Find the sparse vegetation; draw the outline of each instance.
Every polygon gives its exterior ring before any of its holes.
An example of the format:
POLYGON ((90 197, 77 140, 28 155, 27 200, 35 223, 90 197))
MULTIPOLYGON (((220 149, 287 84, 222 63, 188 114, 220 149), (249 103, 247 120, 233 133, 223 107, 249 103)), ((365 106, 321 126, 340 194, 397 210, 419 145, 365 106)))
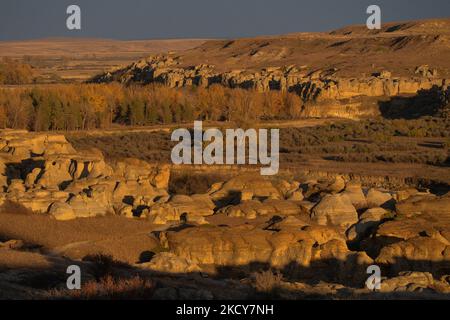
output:
POLYGON ((89 261, 92 263, 91 268, 91 272, 97 281, 101 281, 103 279, 114 276, 116 269, 124 268, 128 269, 131 266, 121 261, 115 260, 111 255, 97 254, 93 255, 89 255, 83 258, 83 261, 89 261))
POLYGON ((202 174, 200 173, 195 173, 184 172, 176 174, 173 173, 169 182, 169 192, 175 194, 183 194, 188 195, 201 193, 205 193, 211 186, 213 184, 224 180, 223 176, 219 174, 209 173, 202 174))
POLYGON ((97 281, 89 281, 82 285, 81 290, 50 290, 47 296, 51 299, 69 299, 92 300, 117 300, 126 299, 130 300, 137 299, 147 299, 151 298, 155 289, 154 281, 136 276, 129 278, 115 278, 111 276, 107 276, 97 281))
POLYGON ((258 292, 261 292, 266 294, 270 294, 272 293, 281 285, 283 278, 282 274, 278 272, 275 272, 271 270, 268 270, 264 271, 258 272, 254 274, 255 278, 255 287, 258 292))
POLYGON ((149 132, 131 133, 96 136, 84 136, 66 134, 66 136, 71 144, 77 149, 90 148, 99 148, 108 159, 118 159, 128 157, 132 157, 137 158, 151 162, 170 162, 170 151, 172 147, 172 143, 170 140, 170 134, 162 131, 157 132, 149 132))
POLYGON ((298 161, 298 157, 316 155, 328 160, 352 162, 378 162, 401 163, 419 163, 443 166, 449 165, 449 150, 447 140, 450 134, 450 120, 429 117, 415 120, 370 120, 338 123, 310 128, 290 128, 281 130, 280 141, 282 159, 288 162, 298 161))
MULTIPOLYGON (((296 128, 283 128, 280 132, 280 150, 281 162, 288 164, 298 163, 313 158, 337 161, 357 162, 415 163, 442 166, 449 166, 449 158, 450 120, 429 117, 415 120, 375 120, 353 121, 329 124, 314 127, 296 128)), ((108 159, 117 159, 123 157, 134 157, 152 162, 159 162, 170 163, 170 152, 174 142, 170 141, 170 133, 160 131, 158 132, 147 132, 115 134, 100 136, 92 136, 68 135, 68 140, 78 149, 95 147, 101 149, 108 159)), ((193 175, 187 173, 184 177, 180 175, 171 181, 170 191, 177 193, 189 194, 191 190, 203 192, 208 184, 216 182, 215 177, 208 175, 208 179, 197 174, 193 175)))

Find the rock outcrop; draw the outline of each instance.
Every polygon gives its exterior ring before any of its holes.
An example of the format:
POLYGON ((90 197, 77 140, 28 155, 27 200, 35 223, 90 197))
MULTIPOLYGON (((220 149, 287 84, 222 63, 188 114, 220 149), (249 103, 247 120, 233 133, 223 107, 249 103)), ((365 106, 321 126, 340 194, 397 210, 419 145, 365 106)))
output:
POLYGON ((391 73, 385 70, 364 78, 343 78, 335 76, 337 69, 317 70, 306 70, 293 65, 283 67, 266 67, 257 72, 245 70, 233 70, 226 72, 215 72, 215 66, 203 64, 187 67, 180 67, 181 58, 164 55, 155 55, 134 63, 126 68, 99 76, 94 81, 101 82, 108 82, 116 80, 123 83, 136 82, 150 83, 154 82, 163 84, 172 88, 196 85, 206 87, 217 84, 232 88, 254 89, 261 92, 272 90, 278 90, 295 92, 305 101, 317 101, 346 99, 359 96, 379 97, 384 96, 394 96, 404 94, 414 94, 423 89, 430 89, 434 86, 442 86, 446 83, 445 79, 439 78, 436 68, 430 71, 426 65, 417 67, 413 77, 392 77, 391 73))
POLYGON ((8 201, 19 204, 30 211, 37 213, 49 213, 57 219, 65 220, 80 217, 89 217, 115 213, 128 203, 140 207, 143 197, 151 202, 155 199, 167 195, 168 182, 170 173, 168 166, 154 166, 136 159, 127 159, 111 163, 107 163, 100 152, 93 150, 78 152, 69 144, 63 135, 29 133, 25 131, 5 130, 0 133, 0 160, 2 164, 2 171, 0 175, 2 177, 3 191, 0 196, 3 202, 8 201))
MULTIPOLYGON (((381 267, 383 279, 381 293, 411 293, 426 291, 450 292, 446 281, 450 267, 450 194, 438 195, 422 189, 385 190, 380 188, 367 188, 343 176, 331 176, 323 180, 301 181, 286 177, 267 177, 246 173, 213 184, 206 193, 186 195, 168 193, 170 171, 168 166, 151 164, 135 159, 108 161, 96 150, 76 151, 61 135, 6 131, 1 133, 0 174, 3 189, 0 198, 4 210, 24 210, 63 221, 114 214, 123 217, 106 217, 123 222, 124 217, 137 219, 131 223, 141 224, 139 234, 130 235, 124 234, 118 239, 84 241, 59 245, 51 249, 52 254, 66 255, 77 259, 82 257, 83 249, 114 251, 108 244, 120 243, 121 250, 130 242, 135 247, 132 262, 140 271, 158 275, 171 276, 175 275, 196 276, 207 273, 220 277, 232 271, 247 275, 266 269, 278 270, 290 281, 302 281, 314 283, 318 281, 349 285, 355 288, 364 287, 367 266, 375 264, 381 267)), ((16 246, 26 247, 25 242, 0 242, 0 250, 14 252, 16 246)), ((6 234, 14 234, 14 224, 9 223, 6 234)), ((65 226, 65 222, 51 221, 65 226)), ((19 215, 23 219, 32 217, 19 215)))
POLYGON ((372 261, 365 253, 353 253, 347 248, 344 238, 331 228, 329 229, 319 226, 310 226, 300 230, 288 227, 276 232, 268 230, 263 230, 249 226, 242 226, 232 228, 222 227, 198 228, 188 228, 179 232, 167 232, 167 248, 179 257, 197 265, 234 266, 249 266, 253 264, 266 263, 275 268, 287 268, 292 272, 298 271, 298 276, 319 274, 321 269, 329 267, 334 263, 338 263, 333 275, 345 277, 355 268, 361 268, 372 261), (312 265, 318 269, 313 271, 312 265))
POLYGON ((351 118, 357 118, 380 115, 378 103, 385 101, 386 97, 407 96, 415 95, 422 91, 426 91, 441 87, 443 92, 447 90, 450 79, 439 78, 437 70, 424 65, 417 66, 411 76, 393 76, 391 72, 386 70, 375 72, 371 76, 355 77, 350 78, 336 75, 338 69, 307 69, 293 65, 282 67, 266 67, 256 71, 244 69, 218 72, 214 65, 203 64, 188 66, 182 63, 183 58, 179 56, 161 55, 154 55, 112 73, 105 73, 94 78, 93 82, 105 82, 118 81, 124 83, 138 82, 143 83, 159 83, 172 88, 191 86, 207 87, 218 84, 230 88, 252 89, 261 92, 276 90, 296 93, 302 99, 302 105, 298 106, 299 112, 306 117, 316 117, 329 116, 351 118))
POLYGON ((327 195, 312 209, 311 218, 319 224, 322 225, 334 225, 338 226, 349 227, 358 221, 358 215, 356 210, 349 196, 345 194, 338 194, 334 195, 327 195))

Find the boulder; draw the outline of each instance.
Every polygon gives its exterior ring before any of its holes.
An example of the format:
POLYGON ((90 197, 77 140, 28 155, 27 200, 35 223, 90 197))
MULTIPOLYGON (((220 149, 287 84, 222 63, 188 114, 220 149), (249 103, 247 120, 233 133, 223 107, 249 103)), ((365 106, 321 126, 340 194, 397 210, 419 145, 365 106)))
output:
MULTIPOLYGON (((0 176, 6 182, 10 180, 6 193, 1 196, 2 201, 7 200, 19 204, 33 212, 40 213, 49 213, 62 219, 69 217, 91 217, 121 210, 125 204, 133 205, 132 211, 141 212, 162 199, 168 195, 167 191, 170 169, 168 165, 153 165, 137 159, 125 159, 108 165, 105 161, 102 152, 96 149, 83 150, 77 153, 63 135, 55 135, 31 133, 24 131, 11 131, 5 130, 0 132, 0 176), (8 168, 8 178, 4 160, 14 164, 8 168)), ((206 202, 198 197, 198 205, 197 209, 202 207, 206 202)))
POLYGON ((40 187, 50 189, 60 189, 62 184, 73 180, 69 170, 72 160, 64 156, 56 155, 46 160, 44 165, 43 172, 35 183, 40 187))
POLYGON ((128 205, 124 205, 119 211, 118 213, 121 217, 122 216, 129 218, 133 218, 134 216, 133 210, 133 206, 128 205))
POLYGON ((372 208, 367 210, 359 216, 359 220, 356 224, 351 227, 347 232, 347 238, 352 241, 361 239, 366 236, 376 227, 381 223, 382 219, 388 215, 388 213, 385 209, 381 208, 372 208))
POLYGON ((109 213, 115 212, 112 205, 108 200, 107 195, 100 190, 92 190, 88 193, 82 192, 74 196, 67 202, 73 209, 77 217, 88 217, 103 216, 109 213))
POLYGON ((425 270, 439 274, 445 273, 450 267, 450 246, 447 245, 435 239, 428 237, 419 236, 403 241, 396 242, 392 244, 384 246, 376 259, 376 264, 389 266, 389 274, 396 274, 402 271, 421 270, 425 270))
POLYGON ((12 202, 17 203, 34 213, 47 213, 50 205, 54 202, 61 201, 65 201, 69 197, 68 193, 61 191, 53 191, 34 189, 27 191, 28 192, 8 194, 6 199, 12 202))
POLYGON ((28 188, 33 188, 36 182, 42 171, 42 169, 40 168, 34 168, 26 177, 25 182, 25 186, 28 188))
POLYGON ((306 212, 297 202, 288 200, 280 200, 268 199, 263 201, 253 200, 242 201, 242 202, 236 205, 231 205, 223 208, 218 211, 219 213, 223 213, 230 217, 242 217, 248 219, 254 219, 260 216, 277 215, 287 216, 290 215, 296 215, 306 212))
POLYGON ((75 219, 77 216, 74 211, 72 207, 68 204, 64 202, 54 202, 50 207, 48 211, 49 214, 53 216, 56 220, 60 220, 62 221, 75 219))
POLYGON ((395 209, 398 214, 405 217, 411 217, 419 215, 428 215, 434 219, 438 219, 442 223, 450 223, 450 195, 446 195, 441 197, 437 197, 432 195, 418 195, 410 197, 407 199, 396 204, 395 209))
POLYGON ((24 193, 25 191, 25 186, 23 180, 17 179, 12 179, 8 187, 7 192, 10 193, 24 193))
POLYGON ((347 195, 343 194, 335 194, 333 195, 326 195, 312 210, 311 219, 316 222, 320 225, 334 225, 346 227, 349 227, 358 221, 358 216, 357 212, 350 199, 347 195))
POLYGON ((417 292, 420 290, 431 288, 433 287, 435 282, 433 278, 433 275, 428 272, 402 272, 397 276, 392 278, 386 279, 382 281, 380 291, 383 292, 417 292))
POLYGON ((325 274, 323 270, 329 270, 327 275, 333 278, 355 278, 355 271, 366 277, 364 265, 373 261, 364 253, 354 253, 348 250, 344 239, 338 232, 325 226, 321 226, 299 229, 290 228, 277 231, 263 230, 247 225, 241 225, 232 227, 211 227, 205 228, 199 227, 187 228, 177 232, 167 232, 167 243, 169 252, 173 253, 177 256, 200 265, 233 266, 242 266, 247 267, 253 264, 263 263, 275 268, 280 268, 293 277, 321 277, 325 274))
POLYGON ((56 154, 75 154, 76 152, 63 135, 39 133, 30 133, 25 130, 2 130, 0 133, 0 145, 3 153, 8 155, 13 162, 19 162, 22 160, 38 156, 46 156, 56 154))
POLYGON ((390 193, 381 191, 373 188, 370 188, 367 194, 366 200, 367 198, 367 204, 368 208, 381 207, 387 209, 393 209, 393 207, 395 203, 395 201, 390 193))
POLYGON ((302 201, 304 198, 303 194, 301 190, 294 190, 296 191, 289 192, 287 195, 287 200, 294 201, 302 201))
POLYGON ((274 199, 280 199, 284 198, 282 191, 278 190, 272 181, 268 178, 263 176, 244 174, 232 178, 221 185, 219 190, 210 193, 213 200, 222 202, 225 204, 235 201, 240 201, 242 193, 244 192, 244 197, 248 196, 251 192, 253 199, 265 199, 269 198, 274 199))
POLYGON ((176 195, 170 198, 169 202, 163 203, 156 203, 149 208, 148 218, 155 224, 165 224, 169 222, 179 222, 183 219, 189 218, 192 221, 196 221, 202 223, 206 222, 201 217, 209 216, 214 214, 215 205, 208 194, 197 194, 192 196, 180 195, 176 195))
POLYGON ((367 202, 360 183, 352 182, 348 182, 346 185, 345 190, 341 193, 348 196, 353 205, 357 210, 365 208, 367 208, 367 202))
POLYGON ((151 261, 147 263, 143 263, 139 265, 142 268, 149 269, 155 271, 166 273, 173 273, 184 274, 201 271, 200 267, 197 264, 193 263, 187 259, 178 256, 172 253, 168 252, 161 252, 156 254, 152 257, 151 261))

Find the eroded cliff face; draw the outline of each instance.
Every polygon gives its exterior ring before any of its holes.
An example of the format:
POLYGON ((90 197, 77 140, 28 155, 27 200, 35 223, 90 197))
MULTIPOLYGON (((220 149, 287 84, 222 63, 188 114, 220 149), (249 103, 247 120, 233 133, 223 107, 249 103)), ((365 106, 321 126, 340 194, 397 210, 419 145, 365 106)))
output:
POLYGON ((192 86, 208 87, 212 85, 220 85, 230 88, 252 89, 262 93, 271 90, 289 91, 298 94, 303 102, 297 107, 303 117, 334 117, 357 118, 382 114, 376 102, 391 97, 416 95, 422 90, 429 90, 434 86, 444 89, 448 87, 450 76, 450 41, 450 19, 441 19, 384 24, 382 30, 369 30, 364 26, 352 26, 326 33, 299 33, 251 38, 207 41, 198 47, 183 52, 153 55, 134 63, 127 67, 100 75, 94 78, 94 82, 118 81, 122 83, 160 83, 173 88, 192 86), (366 99, 372 99, 373 103, 368 105, 366 99))
POLYGON ((306 101, 321 101, 329 99, 342 99, 360 96, 393 96, 403 94, 414 94, 419 90, 445 85, 449 80, 439 77, 437 69, 431 69, 426 65, 418 66, 414 74, 409 77, 393 77, 390 71, 374 72, 372 75, 352 78, 336 76, 337 68, 315 70, 310 68, 293 65, 282 67, 267 67, 255 72, 247 69, 235 70, 219 73, 214 65, 203 64, 186 67, 181 66, 182 56, 154 55, 135 63, 128 67, 114 72, 98 76, 94 81, 102 82, 117 81, 124 83, 136 82, 145 83, 160 83, 172 88, 196 85, 206 87, 217 84, 232 88, 254 89, 260 92, 265 92, 271 90, 278 90, 296 92, 306 101))
POLYGON ((165 55, 155 55, 135 63, 128 67, 112 73, 107 73, 97 77, 92 81, 99 82, 105 82, 118 81, 124 83, 159 83, 172 88, 179 88, 189 86, 209 87, 213 85, 220 85, 230 88, 238 88, 255 90, 259 92, 266 92, 272 90, 297 93, 300 97, 303 104, 298 106, 301 116, 308 117, 337 117, 357 119, 381 114, 379 102, 391 97, 416 95, 421 91, 426 91, 436 88, 447 89, 450 79, 439 77, 438 70, 430 68, 426 65, 417 66, 414 73, 410 77, 400 76, 394 76, 388 71, 375 72, 369 76, 347 78, 336 75, 337 69, 314 70, 294 65, 283 67, 268 67, 256 72, 249 70, 233 70, 226 72, 218 72, 215 66, 204 64, 187 67, 180 66, 182 58, 165 55))

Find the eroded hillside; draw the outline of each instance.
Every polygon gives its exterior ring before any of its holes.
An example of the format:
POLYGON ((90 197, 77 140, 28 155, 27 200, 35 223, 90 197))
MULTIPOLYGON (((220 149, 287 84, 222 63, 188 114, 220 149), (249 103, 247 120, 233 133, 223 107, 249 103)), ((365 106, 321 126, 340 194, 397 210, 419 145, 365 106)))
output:
POLYGON ((91 81, 98 82, 118 81, 124 83, 162 83, 170 87, 200 86, 207 87, 217 84, 233 88, 253 89, 262 92, 273 90, 295 92, 301 97, 304 103, 301 107, 303 116, 325 116, 358 117, 379 115, 379 102, 387 97, 411 95, 434 88, 447 88, 450 76, 450 23, 448 19, 386 24, 382 30, 371 32, 361 27, 349 27, 327 33, 304 33, 244 39, 208 41, 197 47, 182 53, 154 55, 132 64, 125 68, 97 76, 91 81))

